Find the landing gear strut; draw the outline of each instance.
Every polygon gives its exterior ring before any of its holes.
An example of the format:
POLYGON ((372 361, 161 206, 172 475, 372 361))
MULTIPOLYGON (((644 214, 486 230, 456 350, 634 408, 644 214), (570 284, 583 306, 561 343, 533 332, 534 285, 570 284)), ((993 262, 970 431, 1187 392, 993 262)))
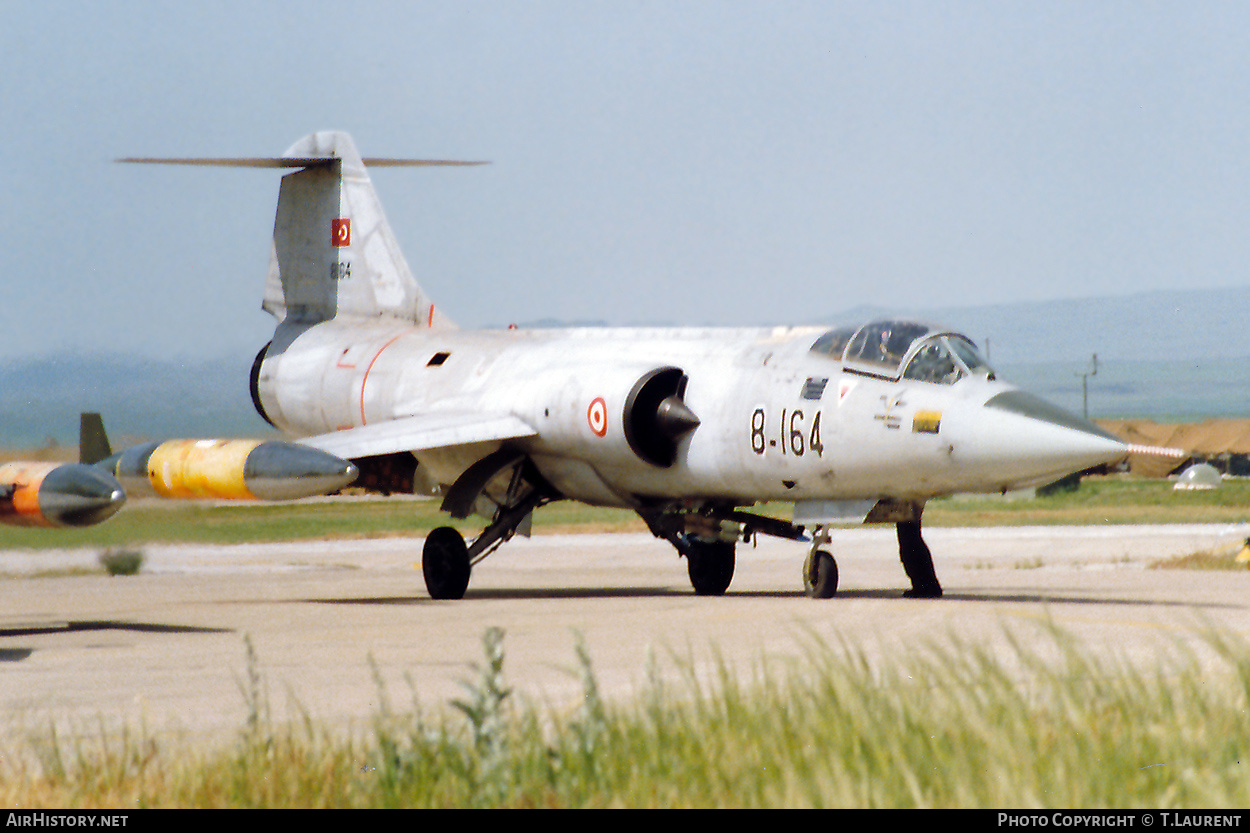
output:
POLYGON ((912 588, 904 592, 904 596, 910 598, 940 598, 943 592, 934 570, 931 554, 921 535, 921 523, 918 517, 915 521, 900 522, 896 524, 900 558, 906 573, 912 584, 912 588))

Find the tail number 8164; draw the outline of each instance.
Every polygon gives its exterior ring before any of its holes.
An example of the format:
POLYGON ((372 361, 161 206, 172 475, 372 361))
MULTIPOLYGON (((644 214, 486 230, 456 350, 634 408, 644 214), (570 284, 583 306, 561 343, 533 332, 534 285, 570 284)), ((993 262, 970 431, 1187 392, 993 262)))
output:
POLYGON ((777 450, 783 455, 801 456, 809 452, 822 457, 824 448, 821 438, 821 410, 815 411, 809 426, 803 409, 781 409, 779 418, 769 419, 765 407, 757 407, 752 414, 750 438, 751 448, 754 453, 762 455, 771 450, 777 450))

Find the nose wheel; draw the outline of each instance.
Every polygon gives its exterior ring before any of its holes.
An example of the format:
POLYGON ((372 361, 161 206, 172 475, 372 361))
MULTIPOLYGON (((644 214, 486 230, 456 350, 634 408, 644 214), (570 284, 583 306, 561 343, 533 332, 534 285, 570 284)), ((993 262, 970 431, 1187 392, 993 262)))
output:
POLYGON ((827 528, 819 526, 814 530, 812 545, 803 565, 803 579, 805 592, 810 598, 828 599, 835 595, 838 584, 838 567, 830 551, 820 548, 831 543, 831 536, 827 528))
POLYGON ((835 595, 838 584, 838 568, 832 555, 826 550, 812 549, 805 560, 803 571, 804 588, 807 595, 812 598, 827 599, 835 595))

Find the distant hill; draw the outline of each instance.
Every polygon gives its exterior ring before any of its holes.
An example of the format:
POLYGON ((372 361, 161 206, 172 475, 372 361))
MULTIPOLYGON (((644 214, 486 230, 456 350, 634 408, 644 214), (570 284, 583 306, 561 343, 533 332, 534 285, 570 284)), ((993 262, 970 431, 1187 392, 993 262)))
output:
MULTIPOLYGON (((1205 358, 1181 360, 1102 360, 1101 353, 1098 374, 1088 378, 1088 415, 1093 418, 1147 418, 1162 422, 1194 422, 1213 417, 1230 418, 1250 418, 1250 361, 1245 358, 1205 358)), ((994 362, 1000 377, 1079 415, 1086 404, 1081 377, 1090 367, 1088 356, 1084 361, 1056 362, 994 362)))
POLYGON ((273 430, 257 415, 251 403, 248 382, 252 356, 210 361, 164 361, 141 357, 114 355, 80 356, 62 355, 13 360, 0 368, 0 446, 8 448, 35 448, 52 442, 77 445, 79 412, 96 410, 104 415, 106 428, 114 445, 142 440, 178 437, 265 436, 273 430))
POLYGON ((1250 415, 1250 287, 1191 291, 1156 291, 1117 296, 993 305, 891 310, 862 308, 828 317, 831 324, 897 314, 936 322, 966 334, 984 350, 1002 377, 1079 414, 1087 406, 1091 417, 1144 417, 1167 421, 1194 421, 1209 417, 1242 417, 1250 415), (1099 358, 1099 372, 1088 379, 1088 396, 1083 394, 1081 375, 1089 371, 1094 353, 1099 358))
MULTIPOLYGON (((1091 353, 1099 354, 1099 373, 1089 379, 1089 415, 1101 417, 1146 417, 1164 420, 1197 420, 1206 417, 1245 417, 1250 409, 1250 288, 1183 292, 1154 292, 1114 297, 922 310, 860 308, 825 317, 821 323, 851 323, 882 316, 912 316, 951 326, 986 347, 1000 376, 1078 413, 1084 408, 1080 374, 1088 371, 1091 353)), ((0 447, 33 448, 48 444, 76 445, 79 411, 101 411, 115 445, 141 440, 185 436, 267 436, 273 431, 253 410, 247 386, 252 355, 213 360, 164 360, 120 355, 60 356, 17 359, 0 368, 0 447)))
POLYGON ((828 323, 847 323, 848 315, 857 314, 862 318, 888 314, 915 317, 948 325, 972 338, 984 349, 988 338, 991 359, 999 363, 1047 361, 1087 361, 1094 352, 1103 360, 1173 360, 1250 357, 1250 287, 1187 291, 1157 291, 1117 296, 991 305, 971 305, 932 309, 862 309, 829 316, 828 323))

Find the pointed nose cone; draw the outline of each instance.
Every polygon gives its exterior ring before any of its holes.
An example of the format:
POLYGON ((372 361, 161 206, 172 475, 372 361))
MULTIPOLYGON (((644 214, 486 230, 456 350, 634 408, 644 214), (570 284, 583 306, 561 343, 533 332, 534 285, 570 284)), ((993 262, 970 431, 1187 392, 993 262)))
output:
POLYGON ((125 494, 120 484, 112 475, 93 467, 80 464, 68 464, 56 467, 45 476, 39 486, 38 499, 40 511, 46 520, 53 525, 81 527, 100 523, 115 514, 125 502, 125 494))
POLYGON ((1070 474, 1125 459, 1129 447, 1119 439, 1090 422, 1027 392, 1012 390, 994 395, 985 404, 988 416, 993 414, 993 425, 986 428, 996 436, 987 439, 991 444, 999 446, 1003 482, 1012 486, 1040 485, 1070 474))
POLYGON ((328 494, 344 487, 356 480, 360 472, 354 464, 321 450, 285 441, 269 441, 259 444, 249 455, 245 463, 244 477, 248 490, 257 497, 268 500, 286 500, 328 494))

